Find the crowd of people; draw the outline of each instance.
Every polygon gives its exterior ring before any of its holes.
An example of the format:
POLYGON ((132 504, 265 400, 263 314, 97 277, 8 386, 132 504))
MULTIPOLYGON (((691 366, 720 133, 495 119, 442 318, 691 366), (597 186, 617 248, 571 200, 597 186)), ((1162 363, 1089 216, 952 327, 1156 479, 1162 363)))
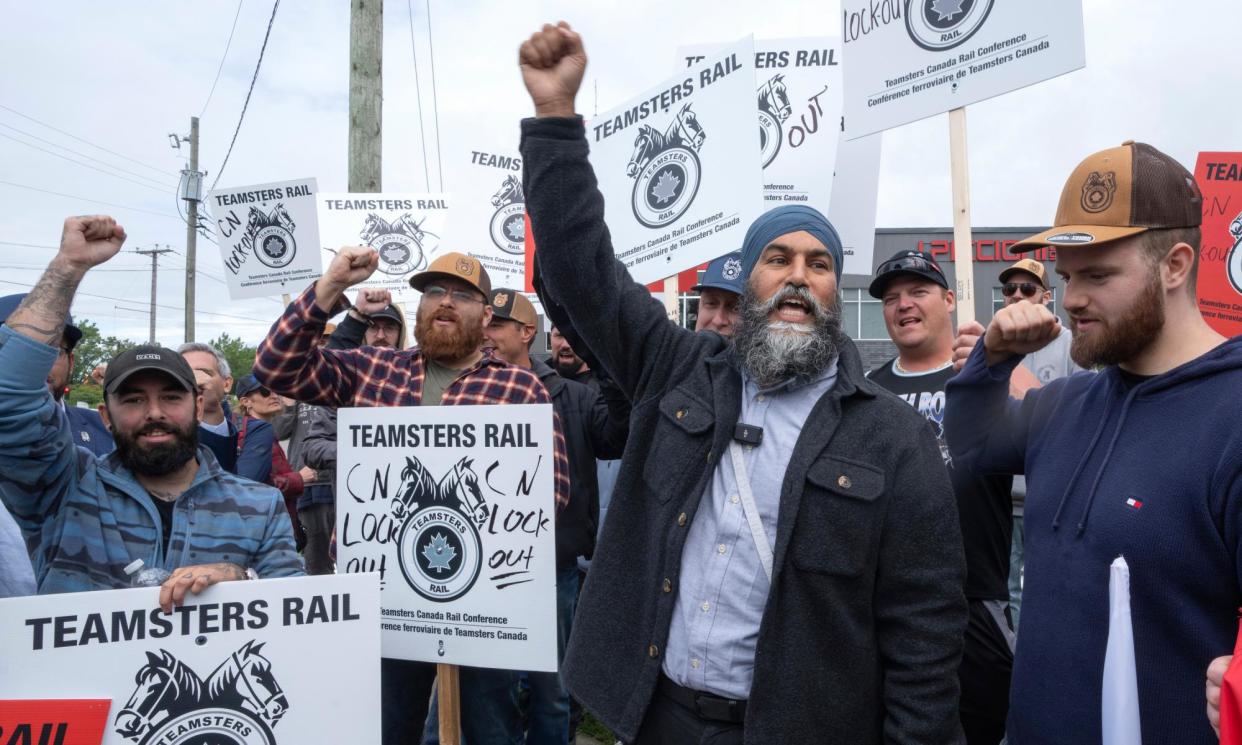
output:
MULTIPOLYGON (((1143 742, 1214 742, 1224 670, 1237 633, 1242 515, 1242 435, 1231 420, 1242 373, 1242 346, 1210 329, 1196 303, 1202 199, 1191 174, 1153 146, 1131 142, 1087 156, 1067 179, 1052 229, 1018 243, 1015 252, 1054 245, 1065 325, 1049 308, 1055 283, 1043 263, 1024 257, 1001 273, 1004 303, 987 325, 952 322, 958 298, 933 256, 905 250, 879 263, 868 290, 879 302, 897 356, 869 370, 841 325, 839 290, 845 251, 831 222, 809 205, 780 206, 755 220, 740 249, 711 261, 701 278, 695 331, 679 326, 615 258, 575 99, 587 61, 582 41, 565 23, 538 31, 520 47, 521 72, 536 113, 521 124, 525 203, 538 247, 534 286, 553 326, 549 359, 532 353, 541 318, 520 288, 493 287, 484 266, 467 252, 445 252, 407 281, 420 293, 412 330, 386 290, 349 291, 378 268, 373 248, 342 247, 320 278, 289 304, 260 345, 252 372, 235 379, 226 358, 209 344, 137 345, 100 370, 105 397, 97 412, 64 405, 79 330, 68 313, 79 282, 120 250, 126 231, 104 215, 66 218, 58 253, 30 292, 0 301, 0 597, 133 586, 135 559, 155 570, 165 611, 218 582, 333 573, 337 407, 552 404, 554 416, 558 673, 461 668, 462 741, 471 745, 570 743, 586 708, 628 745, 819 743, 1100 743, 1110 630, 1109 567, 1120 556, 1128 563, 1138 706, 1143 742), (1104 202, 1081 196, 1105 172, 1117 185, 1104 202)), ((382 659, 382 735, 385 744, 439 743, 434 663, 382 659)))

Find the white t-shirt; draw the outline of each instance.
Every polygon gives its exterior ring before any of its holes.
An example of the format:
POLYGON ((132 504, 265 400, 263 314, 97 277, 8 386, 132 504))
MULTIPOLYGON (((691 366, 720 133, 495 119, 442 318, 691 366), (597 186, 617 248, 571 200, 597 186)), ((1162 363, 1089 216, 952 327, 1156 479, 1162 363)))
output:
POLYGON ((1043 386, 1056 379, 1067 376, 1084 369, 1076 364, 1070 356, 1070 349, 1072 338, 1071 332, 1066 328, 1062 327, 1061 331, 1055 339, 1042 349, 1025 357, 1022 364, 1027 367, 1043 386))

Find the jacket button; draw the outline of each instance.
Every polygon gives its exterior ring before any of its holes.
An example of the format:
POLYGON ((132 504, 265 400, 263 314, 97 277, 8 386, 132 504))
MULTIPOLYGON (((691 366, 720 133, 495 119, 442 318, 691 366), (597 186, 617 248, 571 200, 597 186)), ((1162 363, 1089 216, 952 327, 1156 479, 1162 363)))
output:
POLYGON ((686 409, 677 410, 675 415, 678 420, 683 419, 686 413, 686 409))
POLYGON ((670 593, 672 590, 672 584, 671 579, 665 578, 662 585, 662 589, 664 593, 670 593))
POLYGON ((851 487, 852 483, 848 476, 844 475, 840 475, 837 481, 838 485, 842 488, 847 489, 851 487))
POLYGON ((687 524, 687 514, 683 512, 678 515, 677 522, 678 526, 683 527, 687 524))
POLYGON ((657 646, 651 643, 648 648, 648 653, 649 657, 653 658, 657 658, 659 655, 659 650, 657 646))

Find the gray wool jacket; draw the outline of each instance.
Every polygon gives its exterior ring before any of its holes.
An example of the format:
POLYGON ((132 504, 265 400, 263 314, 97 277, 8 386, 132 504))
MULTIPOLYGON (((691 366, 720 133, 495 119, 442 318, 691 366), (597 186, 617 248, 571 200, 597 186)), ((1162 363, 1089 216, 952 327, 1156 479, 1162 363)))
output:
MULTIPOLYGON (((865 379, 855 345, 846 339, 840 353, 838 382, 809 412, 797 446, 790 454, 780 497, 772 585, 758 633, 752 689, 746 710, 745 741, 748 745, 811 743, 960 743, 958 670, 967 615, 964 593, 965 566, 956 503, 935 439, 925 420, 902 401, 865 379)), ((716 334, 695 334, 668 321, 663 307, 615 259, 580 119, 526 119, 521 126, 525 194, 546 293, 567 312, 577 332, 634 403, 630 434, 610 510, 577 611, 563 672, 569 690, 625 741, 635 738, 658 680, 678 583, 683 545, 712 474, 731 439, 741 406, 741 378, 726 341, 716 334)))

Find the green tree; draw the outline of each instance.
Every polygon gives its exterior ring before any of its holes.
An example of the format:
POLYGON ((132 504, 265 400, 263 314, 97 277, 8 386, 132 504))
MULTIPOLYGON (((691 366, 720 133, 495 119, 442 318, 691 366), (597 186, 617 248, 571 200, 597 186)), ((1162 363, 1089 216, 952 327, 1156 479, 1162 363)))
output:
POLYGON ((235 382, 252 371, 257 351, 257 346, 248 346, 239 338, 225 332, 208 343, 220 351, 228 362, 235 382))
POLYGON ((88 319, 75 319, 75 324, 82 332, 82 337, 74 349, 74 367, 70 377, 70 385, 82 384, 97 365, 106 363, 123 350, 137 346, 138 342, 113 336, 103 337, 96 324, 88 319))

